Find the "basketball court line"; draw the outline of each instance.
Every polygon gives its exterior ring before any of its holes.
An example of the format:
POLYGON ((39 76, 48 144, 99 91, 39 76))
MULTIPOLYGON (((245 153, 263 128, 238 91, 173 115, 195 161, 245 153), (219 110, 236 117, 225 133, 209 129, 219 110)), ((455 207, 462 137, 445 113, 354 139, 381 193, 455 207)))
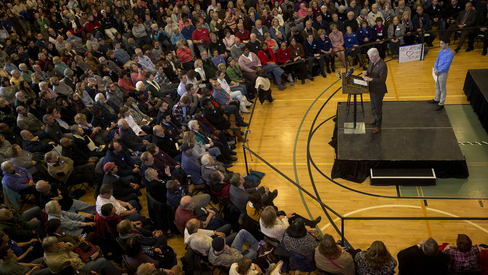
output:
MULTIPOLYGON (((373 206, 359 209, 345 214, 343 216, 347 217, 355 214, 358 213, 370 210, 385 208, 410 208, 419 209, 423 208, 421 206, 407 205, 376 205, 378 206, 373 206)), ((426 210, 436 212, 447 216, 456 217, 456 218, 460 216, 458 216, 448 212, 428 207, 426 207, 426 210)), ((473 226, 486 233, 488 233, 488 229, 485 228, 468 220, 462 220, 465 222, 473 226)), ((320 229, 323 231, 332 225, 329 223, 320 229)), ((334 218, 334 223, 340 222, 340 218, 336 218, 335 220, 334 218)))

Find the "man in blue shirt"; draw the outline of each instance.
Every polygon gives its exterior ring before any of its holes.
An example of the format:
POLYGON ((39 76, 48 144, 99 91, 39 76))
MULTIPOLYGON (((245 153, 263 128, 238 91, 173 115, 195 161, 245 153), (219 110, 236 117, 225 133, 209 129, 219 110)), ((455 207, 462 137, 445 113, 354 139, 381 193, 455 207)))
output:
POLYGON ((195 31, 196 27, 192 25, 190 25, 190 21, 187 19, 182 21, 184 22, 184 27, 181 32, 183 35, 186 41, 188 46, 194 55, 194 46, 192 38, 193 32, 195 31))
POLYGON ((440 40, 440 44, 441 50, 440 50, 434 66, 434 74, 437 75, 437 80, 435 84, 436 88, 435 97, 433 100, 428 101, 428 103, 437 104, 439 105, 433 110, 438 111, 443 109, 446 96, 446 85, 448 74, 449 69, 453 59, 454 55, 449 46, 450 41, 448 37, 442 37, 440 40))
POLYGON ((182 157, 181 166, 183 170, 184 170, 186 174, 191 176, 191 180, 193 184, 197 185, 201 184, 205 184, 204 180, 200 177, 201 171, 201 166, 198 162, 197 158, 196 157, 193 153, 194 143, 183 143, 181 147, 182 151, 182 157))

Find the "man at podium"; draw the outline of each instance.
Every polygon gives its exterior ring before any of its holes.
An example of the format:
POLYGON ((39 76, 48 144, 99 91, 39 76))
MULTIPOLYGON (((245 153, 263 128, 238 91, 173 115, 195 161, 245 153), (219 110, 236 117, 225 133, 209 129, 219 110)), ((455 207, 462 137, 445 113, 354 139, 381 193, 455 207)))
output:
POLYGON ((375 48, 370 48, 367 53, 370 60, 369 65, 367 71, 363 71, 363 79, 369 82, 369 87, 372 113, 374 117, 374 121, 369 121, 365 124, 376 126, 373 131, 374 134, 380 132, 382 123, 382 108, 383 100, 385 93, 387 93, 386 81, 388 72, 386 64, 383 59, 379 56, 379 51, 375 48))

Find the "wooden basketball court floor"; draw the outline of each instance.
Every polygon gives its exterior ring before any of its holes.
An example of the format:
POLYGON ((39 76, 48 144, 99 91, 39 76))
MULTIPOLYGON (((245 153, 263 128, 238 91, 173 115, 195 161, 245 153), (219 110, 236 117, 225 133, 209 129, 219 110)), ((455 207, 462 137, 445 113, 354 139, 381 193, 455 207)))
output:
MULTIPOLYGON (((328 180, 312 167, 307 167, 307 144, 310 128, 315 118, 316 126, 336 114, 337 102, 345 102, 347 97, 338 92, 325 106, 320 115, 316 117, 318 111, 327 100, 340 86, 340 79, 331 73, 325 79, 318 75, 313 82, 307 80, 305 85, 297 84, 282 91, 273 86, 274 103, 257 104, 250 129, 248 147, 278 170, 305 189, 315 195, 311 181, 312 177, 322 201, 341 215, 356 217, 488 217, 488 145, 482 146, 466 145, 460 147, 467 158, 470 175, 469 179, 438 179, 438 187, 400 188, 401 196, 416 197, 412 199, 397 198, 396 187, 374 187, 369 185, 369 178, 362 185, 340 179, 336 180, 342 187, 328 180), (424 199, 423 197, 454 197, 457 199, 424 199)), ((345 236, 354 248, 367 249, 374 240, 382 240, 394 257, 402 249, 415 244, 420 240, 432 237, 440 243, 455 242, 458 233, 464 233, 471 237, 474 243, 488 243, 488 221, 345 221, 345 236)), ((467 69, 488 68, 488 56, 481 57, 481 44, 477 43, 474 51, 467 53, 462 50, 455 57, 449 73, 447 88, 446 108, 457 137, 460 142, 488 141, 488 137, 471 108, 462 89, 467 69)), ((426 101, 434 98, 435 86, 432 76, 432 69, 439 50, 437 41, 424 60, 402 63, 387 57, 388 74, 387 85, 389 93, 385 97, 385 101, 426 101)), ((322 221, 318 226, 322 233, 332 234, 337 240, 338 235, 318 203, 309 197, 263 162, 247 154, 248 165, 251 169, 267 173, 261 184, 280 191, 274 205, 288 213, 295 212, 312 219, 322 215, 322 221)), ((334 126, 333 121, 327 121, 317 130, 310 142, 310 155, 318 167, 325 175, 329 176, 335 156, 334 149, 327 144, 331 139, 334 126)), ((181 235, 168 241, 180 258, 184 255, 186 246, 181 235)), ((236 172, 245 173, 245 164, 241 146, 236 151, 239 159, 230 170, 236 172)), ((142 214, 149 218, 144 188, 141 200, 143 207, 142 214)), ((80 199, 95 204, 91 191, 80 199)), ((340 228, 340 221, 331 213, 331 220, 340 228)), ((336 62, 339 71, 344 69, 340 62, 336 62)), ((369 95, 364 95, 364 101, 369 101, 369 95)), ((384 114, 384 120, 388 119, 388 114, 384 114)), ((248 121, 250 114, 243 117, 248 121)), ((358 74, 363 70, 359 69, 354 74, 358 74)))
MULTIPOLYGON (((348 98, 340 92, 328 99, 341 85, 338 77, 328 74, 326 79, 317 76, 314 82, 307 81, 305 85, 297 84, 282 91, 273 89, 273 96, 276 100, 272 103, 257 104, 250 129, 248 148, 315 196, 312 179, 322 201, 341 215, 358 217, 488 217, 486 206, 488 198, 488 145, 470 145, 466 142, 488 141, 488 136, 479 122, 463 92, 464 80, 468 69, 488 68, 488 57, 482 57, 478 44, 477 50, 467 53, 461 50, 455 57, 448 76, 446 108, 458 141, 467 145, 460 145, 467 160, 470 173, 469 179, 438 179, 436 187, 399 187, 400 196, 416 197, 412 199, 397 198, 396 187, 375 187, 369 185, 369 178, 362 184, 336 179, 340 186, 332 182, 319 173, 311 164, 307 165, 307 143, 312 124, 316 118, 314 129, 322 122, 336 114, 337 102, 345 102, 348 98), (329 100, 318 117, 319 109, 329 100), (442 197, 453 199, 435 199, 442 197)), ((374 240, 382 240, 394 256, 401 250, 429 237, 436 239, 438 243, 455 242, 458 233, 464 233, 471 237, 474 243, 486 243, 488 239, 488 221, 345 221, 345 237, 356 248, 367 249, 374 240)), ((439 50, 438 41, 426 56, 425 60, 402 63, 387 57, 388 74, 387 85, 389 93, 385 97, 385 101, 426 101, 434 98, 435 86, 432 75, 432 69, 439 50)), ((275 204, 287 213, 296 212, 314 218, 321 215, 323 220, 318 226, 322 232, 339 237, 319 204, 258 159, 247 154, 249 168, 267 173, 262 183, 280 192, 275 204)), ((316 130, 310 142, 310 156, 320 170, 329 177, 335 157, 334 149, 328 143, 332 137, 334 122, 329 120, 316 130)), ((245 172, 243 157, 239 154, 239 163, 233 167, 234 171, 245 172)), ((340 220, 329 212, 334 223, 340 228, 340 220)), ((364 95, 364 101, 369 101, 369 95, 364 95)), ((388 115, 384 113, 384 120, 388 119, 388 115)), ((358 74, 363 70, 359 69, 354 74, 358 74)))

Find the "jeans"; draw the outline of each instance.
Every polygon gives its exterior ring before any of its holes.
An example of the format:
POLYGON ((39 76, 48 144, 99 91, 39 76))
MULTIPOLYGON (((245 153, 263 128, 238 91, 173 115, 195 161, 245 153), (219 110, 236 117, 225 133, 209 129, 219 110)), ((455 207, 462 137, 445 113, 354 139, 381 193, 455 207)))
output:
POLYGON ((88 272, 92 271, 96 271, 99 274, 113 274, 118 275, 122 273, 122 271, 107 260, 106 259, 102 257, 103 258, 99 258, 95 261, 91 261, 85 264, 82 270, 88 272))
POLYGON ((282 81, 281 76, 284 72, 280 67, 276 67, 276 64, 271 64, 261 67, 268 72, 273 74, 278 85, 281 85, 282 81), (269 69, 267 68, 272 68, 270 67, 274 67, 273 69, 269 69))
POLYGON ((238 233, 237 235, 232 243, 231 247, 240 251, 243 252, 245 251, 242 247, 244 243, 248 243, 249 245, 249 249, 247 249, 248 253, 244 255, 252 260, 257 257, 257 252, 259 247, 259 243, 249 232, 244 229, 241 229, 238 233))
POLYGON ((205 229, 210 230, 214 230, 218 232, 221 232, 227 235, 230 235, 232 228, 232 227, 229 223, 218 216, 213 216, 212 218, 205 229))
MULTIPOLYGON (((136 210, 137 208, 137 212, 123 217, 123 219, 127 219, 131 221, 139 221, 141 218, 140 212, 141 208, 138 202, 134 200, 129 201, 127 202, 132 205, 136 210)), ((130 208, 126 207, 127 210, 130 210, 128 209, 130 208)))
POLYGON ((39 234, 39 236, 41 239, 45 237, 43 219, 43 215, 42 210, 40 207, 36 206, 22 213, 21 216, 24 221, 31 226, 34 227, 39 234), (37 220, 32 221, 33 218, 36 218, 37 220))
POLYGON ((211 156, 216 157, 222 154, 221 153, 221 152, 219 148, 217 147, 211 147, 213 148, 209 148, 209 153, 211 156))
POLYGON ((437 104, 442 107, 444 104, 447 92, 446 89, 446 85, 448 74, 448 72, 441 72, 443 73, 438 73, 437 78, 437 80, 435 84, 436 89, 435 96, 435 100, 440 102, 437 104))
POLYGON ((229 89, 234 92, 237 91, 241 92, 242 95, 247 95, 247 89, 245 85, 241 84, 240 83, 237 87, 233 87, 229 89))
MULTIPOLYGON (((34 271, 32 274, 35 275, 48 275, 52 274, 49 269, 49 268, 46 267, 39 270, 34 271)), ((44 262, 43 257, 41 257, 29 263, 34 264, 44 264, 42 265, 46 266, 44 262)))
POLYGON ((73 200, 73 204, 71 208, 67 211, 70 212, 83 212, 93 214, 95 214, 96 208, 96 206, 82 201, 77 200, 73 200))

